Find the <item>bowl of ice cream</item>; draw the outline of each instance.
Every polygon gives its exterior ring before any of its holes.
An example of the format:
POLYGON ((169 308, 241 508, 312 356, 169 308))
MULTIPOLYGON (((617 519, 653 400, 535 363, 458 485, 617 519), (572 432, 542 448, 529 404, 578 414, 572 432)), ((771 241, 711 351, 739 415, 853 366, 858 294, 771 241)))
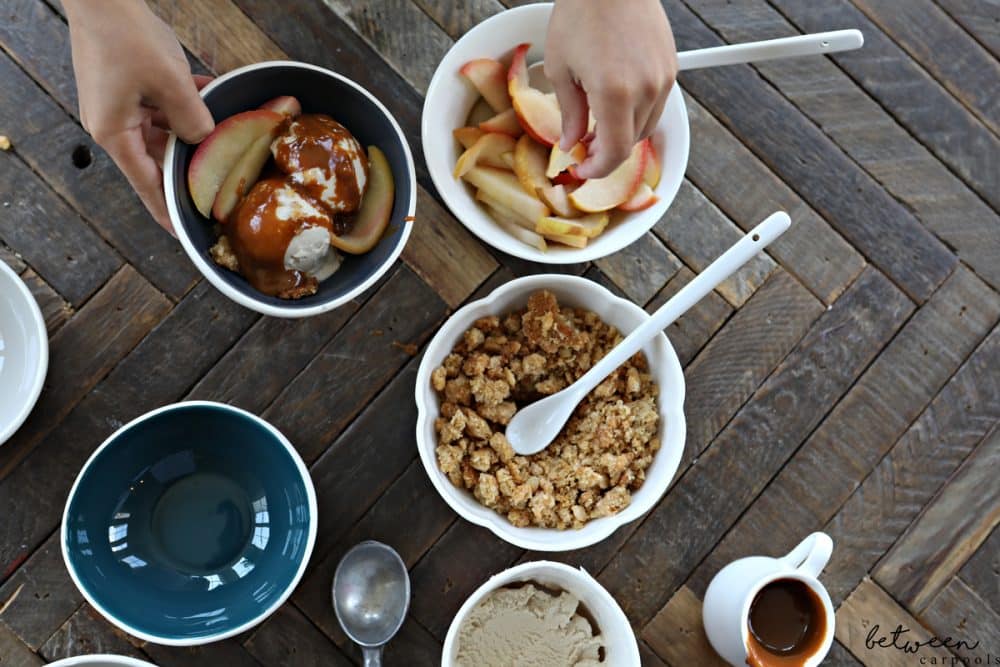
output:
POLYGON ((6 263, 0 260, 0 397, 0 446, 12 436, 28 417, 42 390, 48 366, 48 336, 44 318, 28 287, 6 263))
POLYGON ((456 312, 438 331, 425 352, 416 379, 418 453, 435 488, 457 514, 521 548, 540 551, 565 551, 591 546, 652 509, 666 491, 680 463, 686 432, 683 408, 685 384, 680 364, 666 336, 661 333, 585 398, 556 440, 544 450, 527 458, 514 455, 503 429, 520 407, 560 389, 584 373, 592 363, 649 316, 643 309, 583 277, 544 274, 514 279, 456 312))
POLYGON ((377 281, 399 257, 412 229, 416 198, 416 181, 412 156, 402 130, 385 106, 362 86, 330 70, 300 62, 276 61, 255 64, 228 72, 209 83, 200 93, 216 121, 216 130, 198 145, 188 145, 171 135, 164 159, 164 183, 170 220, 185 251, 204 276, 227 297, 262 314, 281 317, 305 317, 329 311, 354 298, 377 281))
POLYGON ((552 2, 512 8, 489 17, 460 37, 442 59, 428 87, 422 117, 422 143, 429 174, 447 207, 470 231, 486 243, 506 253, 540 263, 562 264, 589 261, 617 252, 642 236, 662 217, 678 192, 688 160, 689 126, 681 87, 673 87, 659 122, 648 142, 640 142, 624 165, 606 179, 583 182, 576 179, 571 167, 580 157, 555 151, 561 130, 559 107, 532 65, 541 62, 552 2))
POLYGON ((61 528, 62 553, 68 572, 88 603, 113 624, 131 635, 153 643, 180 646, 203 644, 239 634, 263 621, 286 600, 303 575, 317 535, 317 498, 307 469, 291 443, 271 425, 248 412, 224 404, 194 401, 168 405, 146 414, 121 427, 96 449, 83 467, 69 493, 61 528))
POLYGON ((625 614, 608 591, 583 570, 559 562, 537 561, 521 564, 494 575, 475 591, 458 611, 450 626, 443 645, 442 667, 499 667, 507 665, 561 664, 638 665, 640 660, 636 638, 625 614))

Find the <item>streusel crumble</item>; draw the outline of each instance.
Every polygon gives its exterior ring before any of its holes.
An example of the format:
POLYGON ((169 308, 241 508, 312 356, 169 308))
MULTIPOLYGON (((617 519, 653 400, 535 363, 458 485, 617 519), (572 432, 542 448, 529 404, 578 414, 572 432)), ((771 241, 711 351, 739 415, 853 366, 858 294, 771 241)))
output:
POLYGON ((556 440, 543 451, 527 457, 516 455, 503 432, 518 408, 569 386, 623 339, 620 333, 590 311, 559 306, 553 293, 540 290, 529 297, 527 308, 500 317, 494 316, 478 319, 430 378, 441 402, 441 414, 434 423, 438 439, 436 451, 439 467, 456 486, 469 490, 480 503, 506 516, 513 525, 579 529, 589 520, 618 513, 631 502, 631 493, 640 487, 659 444, 658 434, 657 387, 649 373, 646 358, 640 351, 593 390, 579 406, 556 440))

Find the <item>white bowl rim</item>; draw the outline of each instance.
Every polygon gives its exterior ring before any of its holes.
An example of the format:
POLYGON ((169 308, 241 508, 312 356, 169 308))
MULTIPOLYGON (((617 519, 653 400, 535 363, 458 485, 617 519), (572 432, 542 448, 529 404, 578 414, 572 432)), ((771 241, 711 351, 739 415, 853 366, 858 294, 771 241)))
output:
MULTIPOLYGON (((650 215, 650 223, 642 228, 634 238, 622 244, 603 249, 593 244, 581 249, 559 247, 557 252, 542 253, 510 236, 489 237, 479 225, 469 224, 454 210, 450 201, 444 173, 431 168, 430 163, 427 170, 441 199, 455 218, 469 231, 487 245, 507 254, 532 262, 555 265, 580 263, 596 260, 622 250, 638 240, 643 234, 650 230, 669 208, 677 196, 689 160, 690 142, 690 124, 680 83, 675 83, 670 94, 678 96, 680 101, 678 108, 685 128, 682 149, 684 169, 675 187, 665 189, 660 200, 666 202, 666 208, 657 216, 650 215)), ((453 74, 443 68, 444 63, 450 53, 466 38, 475 39, 476 32, 488 30, 487 25, 494 21, 508 20, 521 14, 549 13, 555 2, 537 2, 509 8, 490 16, 474 26, 453 43, 438 65, 426 90, 421 123, 421 141, 424 148, 425 160, 428 153, 426 147, 433 139, 433 119, 425 110, 446 76, 453 74)), ((634 213, 645 214, 650 212, 645 210, 634 213)))
MULTIPOLYGON (((436 366, 434 360, 438 347, 444 345, 445 335, 461 327, 460 323, 472 312, 481 308, 488 308, 509 292, 520 290, 529 291, 555 286, 582 287, 592 290, 607 301, 629 309, 648 318, 649 314, 633 302, 615 295, 602 285, 581 276, 558 274, 535 274, 514 279, 497 287, 487 296, 467 304, 453 314, 438 330, 428 344, 420 363, 415 382, 415 398, 417 406, 416 441, 419 456, 433 485, 443 499, 458 515, 471 523, 487 528, 502 540, 526 550, 546 552, 563 552, 588 547, 603 541, 621 527, 643 516, 653 509, 666 492, 679 467, 686 436, 686 423, 683 408, 685 389, 684 375, 678 360, 676 367, 678 386, 671 388, 669 403, 664 403, 659 412, 668 414, 672 424, 671 443, 664 436, 656 456, 670 456, 673 470, 667 483, 662 490, 646 507, 633 501, 619 513, 589 521, 586 526, 601 526, 590 537, 571 529, 561 531, 562 539, 557 544, 532 535, 538 528, 513 526, 506 518, 490 508, 478 515, 471 514, 455 500, 455 495, 468 492, 454 487, 439 470, 433 448, 425 446, 423 436, 429 420, 437 416, 437 411, 425 400, 434 393, 429 389, 431 373, 436 366)), ((669 360, 676 360, 676 355, 666 335, 661 333, 650 342, 664 346, 669 360)), ((660 400, 665 396, 661 390, 660 400)))
POLYGON ((102 662, 125 667, 156 667, 152 663, 126 656, 110 654, 89 654, 73 657, 65 658, 49 664, 48 667, 82 667, 102 662))
POLYGON ((640 661, 637 640, 626 615, 610 592, 582 567, 575 567, 557 561, 539 560, 526 562, 506 569, 491 576, 470 595, 454 616, 442 646, 442 665, 448 657, 448 652, 454 647, 461 624, 476 604, 489 593, 499 588, 509 581, 526 581, 532 575, 554 570, 564 573, 570 578, 580 582, 582 586, 588 588, 605 601, 624 625, 630 629, 633 664, 638 665, 640 661), (501 579, 505 581, 497 583, 501 579))
POLYGON ((23 299, 26 309, 35 325, 35 332, 39 340, 40 352, 37 362, 35 375, 31 387, 21 408, 12 421, 4 425, 0 425, 0 447, 4 444, 23 424, 33 409, 41 393, 48 368, 49 352, 48 335, 44 317, 37 302, 26 284, 14 270, 4 262, 0 260, 0 271, 9 276, 15 287, 16 291, 23 299))
POLYGON ((193 400, 173 403, 155 409, 137 417, 114 431, 91 455, 82 467, 67 497, 60 529, 60 546, 64 562, 73 582, 89 604, 111 623, 127 633, 145 641, 168 646, 190 646, 207 644, 237 635, 259 624, 269 617, 289 598, 304 574, 313 551, 318 531, 318 506, 314 486, 308 469, 293 445, 278 429, 265 420, 250 412, 232 405, 212 401, 193 400), (71 502, 84 475, 99 454, 124 432, 162 413, 191 407, 210 407, 225 410, 250 419, 270 432, 290 456, 305 486, 310 515, 309 533, 302 559, 294 576, 284 592, 264 611, 240 626, 218 633, 191 638, 167 638, 143 632, 118 619, 86 590, 73 567, 66 549, 68 514, 71 502))
MULTIPOLYGON (((199 252, 186 232, 173 196, 174 186, 173 169, 169 168, 173 161, 177 136, 172 132, 167 141, 163 165, 163 183, 169 216, 175 232, 187 255, 206 279, 226 296, 240 305, 265 315, 284 318, 302 318, 316 315, 330 311, 346 303, 371 287, 394 265, 407 243, 414 224, 412 220, 402 220, 402 235, 394 249, 381 265, 359 285, 338 298, 306 308, 295 308, 273 305, 248 296, 225 281, 199 252)), ((389 121, 403 148, 409 180, 412 184, 406 217, 413 218, 415 214, 418 185, 412 153, 405 135, 391 112, 368 90, 354 81, 332 70, 308 63, 289 60, 274 60, 255 63, 234 69, 215 78, 199 91, 202 98, 221 83, 251 71, 275 67, 294 67, 319 72, 338 80, 356 90, 369 99, 389 121)))

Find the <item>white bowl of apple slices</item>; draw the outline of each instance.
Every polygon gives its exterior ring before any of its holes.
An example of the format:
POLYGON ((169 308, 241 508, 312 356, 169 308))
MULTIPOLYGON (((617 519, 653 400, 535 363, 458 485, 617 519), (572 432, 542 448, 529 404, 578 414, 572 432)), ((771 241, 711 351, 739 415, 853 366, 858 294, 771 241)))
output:
POLYGON ((617 252, 642 236, 663 216, 679 189, 687 163, 689 146, 689 125, 681 91, 675 84, 653 136, 635 146, 629 158, 607 178, 584 181, 576 178, 573 168, 586 155, 586 148, 579 144, 567 154, 558 149, 561 120, 557 101, 537 67, 528 67, 544 59, 542 51, 552 4, 534 4, 503 11, 476 26, 455 43, 440 63, 427 90, 422 122, 422 143, 429 172, 439 193, 454 215, 484 242, 508 254, 539 263, 562 264, 589 261, 617 252))

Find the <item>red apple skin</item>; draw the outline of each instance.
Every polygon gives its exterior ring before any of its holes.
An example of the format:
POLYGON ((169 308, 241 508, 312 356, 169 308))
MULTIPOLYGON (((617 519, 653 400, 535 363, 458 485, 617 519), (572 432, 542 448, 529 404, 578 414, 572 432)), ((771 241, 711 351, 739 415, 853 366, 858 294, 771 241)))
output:
POLYGON ((549 147, 558 142, 561 132, 561 116, 554 94, 550 97, 530 87, 528 83, 528 75, 526 59, 531 44, 524 43, 516 46, 508 75, 508 87, 514 110, 525 132, 544 146, 549 147))
POLYGON ((589 179, 577 190, 570 194, 570 200, 576 208, 586 212, 597 212, 615 208, 628 201, 643 183, 643 176, 649 156, 649 138, 635 145, 628 159, 612 172, 609 176, 599 179, 589 179))
POLYGON ((294 96, 279 96, 261 105, 260 109, 270 110, 284 115, 287 117, 294 118, 301 114, 302 110, 300 102, 294 96))
POLYGON ((208 217, 222 183, 250 145, 266 134, 273 135, 286 116, 267 109, 257 109, 233 115, 219 123, 210 135, 200 143, 191 159, 188 169, 188 185, 190 194, 198 211, 208 217))
POLYGON ((369 181, 365 194, 351 230, 343 236, 332 235, 330 244, 349 254, 362 254, 371 250, 381 239, 389 223, 393 207, 395 190, 391 166, 382 151, 373 145, 367 148, 369 161, 369 181))
POLYGON ((460 68, 459 72, 471 82, 487 102, 494 112, 499 113, 511 108, 511 102, 507 88, 506 67, 498 61, 486 57, 468 62, 460 68))
POLYGON ((658 197, 652 190, 648 183, 641 182, 635 194, 625 202, 618 206, 619 210, 631 212, 644 210, 659 201, 658 197))
POLYGON ((550 179, 554 185, 562 185, 568 187, 578 187, 584 183, 584 181, 575 176, 572 172, 572 166, 569 170, 565 171, 550 179))

